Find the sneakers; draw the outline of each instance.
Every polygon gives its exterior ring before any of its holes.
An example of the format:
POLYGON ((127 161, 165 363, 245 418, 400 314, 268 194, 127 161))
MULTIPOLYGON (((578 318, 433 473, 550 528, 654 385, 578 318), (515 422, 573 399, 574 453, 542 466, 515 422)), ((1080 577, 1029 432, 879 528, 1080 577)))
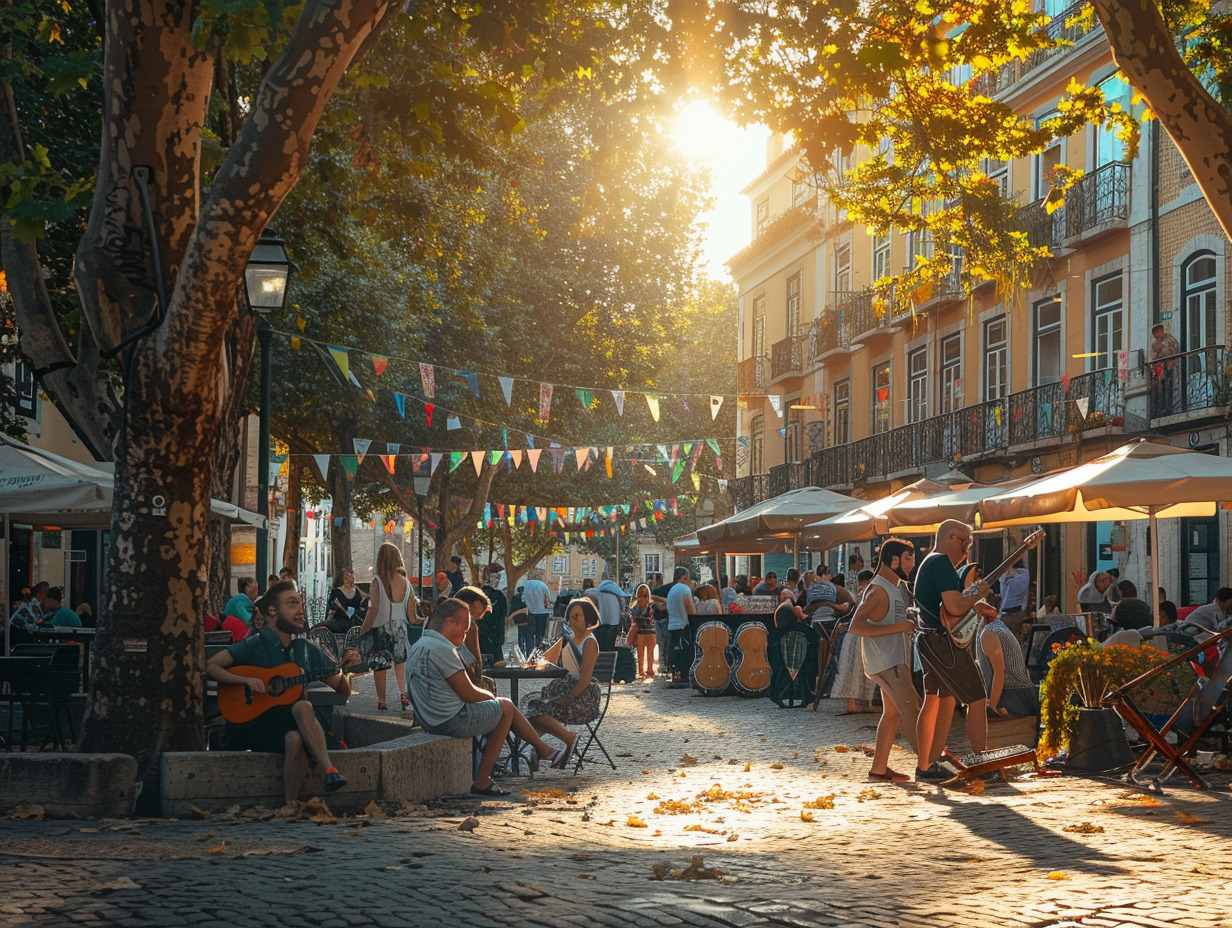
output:
POLYGON ((918 782, 922 781, 927 782, 940 782, 946 780, 951 779, 951 774, 943 769, 935 762, 926 770, 916 767, 914 779, 918 782))
POLYGON ((325 772, 324 779, 324 792, 328 794, 335 792, 346 786, 348 781, 344 775, 340 773, 336 767, 331 767, 325 772))

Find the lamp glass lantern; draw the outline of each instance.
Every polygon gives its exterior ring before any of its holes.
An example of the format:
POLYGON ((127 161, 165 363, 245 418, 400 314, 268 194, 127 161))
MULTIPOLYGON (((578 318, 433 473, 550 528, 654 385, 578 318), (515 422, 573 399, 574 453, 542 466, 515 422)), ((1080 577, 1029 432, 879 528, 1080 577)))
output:
POLYGON ((245 268, 245 284, 249 304, 253 311, 263 317, 271 317, 280 314, 285 306, 289 280, 294 266, 287 253, 284 240, 267 227, 262 233, 245 268))

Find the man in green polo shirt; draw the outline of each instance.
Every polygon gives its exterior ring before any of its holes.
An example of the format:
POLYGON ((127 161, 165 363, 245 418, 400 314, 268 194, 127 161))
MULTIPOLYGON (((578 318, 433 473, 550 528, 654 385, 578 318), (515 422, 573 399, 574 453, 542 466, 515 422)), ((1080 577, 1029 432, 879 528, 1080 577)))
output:
MULTIPOLYGON (((339 673, 339 667, 319 648, 301 636, 305 628, 303 601, 293 581, 280 581, 273 584, 256 604, 256 610, 266 618, 264 629, 213 656, 206 667, 207 677, 221 684, 248 685, 254 693, 266 692, 262 679, 233 673, 229 668, 244 666, 271 668, 287 663, 297 664, 310 680, 321 680, 345 697, 351 694, 350 673, 339 673)), ((284 792, 288 803, 297 799, 310 765, 321 763, 324 767, 324 791, 330 794, 346 785, 347 780, 332 763, 327 752, 324 730, 309 701, 304 697, 292 705, 271 707, 251 723, 243 726, 228 723, 224 743, 227 749, 284 753, 284 792)))
POLYGON ((252 616, 254 605, 258 592, 258 587, 255 578, 249 577, 244 577, 239 580, 238 588, 239 592, 228 600, 223 610, 222 617, 233 616, 242 621, 248 626, 252 626, 252 616))

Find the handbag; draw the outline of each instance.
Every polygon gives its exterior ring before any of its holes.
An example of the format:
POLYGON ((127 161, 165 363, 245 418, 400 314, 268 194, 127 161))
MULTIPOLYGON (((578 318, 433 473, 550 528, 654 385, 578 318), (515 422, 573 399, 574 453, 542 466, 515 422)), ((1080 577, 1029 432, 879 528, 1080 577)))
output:
POLYGON ((359 648, 361 655, 371 670, 378 671, 385 671, 390 669, 394 666, 393 654, 394 644, 393 637, 385 626, 375 626, 359 637, 359 648))

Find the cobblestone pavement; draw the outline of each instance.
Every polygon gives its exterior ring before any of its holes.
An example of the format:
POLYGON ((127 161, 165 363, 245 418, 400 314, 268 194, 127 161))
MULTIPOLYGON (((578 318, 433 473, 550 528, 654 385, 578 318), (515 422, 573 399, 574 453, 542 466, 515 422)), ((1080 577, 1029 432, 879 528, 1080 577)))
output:
MULTIPOLYGON (((1205 795, 1176 784, 1157 797, 1090 780, 1023 776, 975 794, 931 787, 871 785, 865 780, 869 761, 859 746, 870 742, 875 715, 844 715, 838 702, 824 702, 820 712, 779 709, 766 700, 706 699, 658 684, 618 687, 601 734, 620 769, 587 765, 582 776, 544 772, 505 802, 459 800, 328 824, 215 816, 209 820, 97 822, 0 821, 0 925, 15 928, 83 923, 130 926, 396 925, 600 926, 1050 926, 1223 928, 1232 922, 1226 899, 1232 812, 1226 775, 1205 795), (697 857, 711 879, 672 879, 697 857)), ((351 708, 375 713, 375 697, 361 690, 351 708)), ((897 748, 891 765, 907 771, 914 758, 897 748)))

